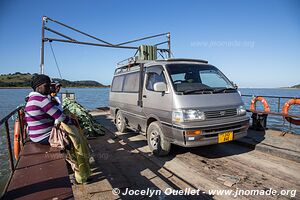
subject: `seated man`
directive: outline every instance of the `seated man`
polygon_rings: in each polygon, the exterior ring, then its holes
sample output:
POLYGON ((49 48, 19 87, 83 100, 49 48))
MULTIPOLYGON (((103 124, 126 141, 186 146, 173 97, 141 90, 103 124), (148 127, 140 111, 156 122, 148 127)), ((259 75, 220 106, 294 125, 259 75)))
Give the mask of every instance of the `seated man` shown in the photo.
POLYGON ((50 94, 52 98, 52 100, 56 101, 57 103, 57 105, 61 111, 63 111, 62 104, 62 102, 59 96, 58 95, 59 92, 61 88, 62 84, 57 81, 53 82, 51 84, 50 90, 50 94))
POLYGON ((195 78, 192 72, 189 72, 185 74, 185 82, 190 83, 192 83, 196 81, 194 80, 195 78))
POLYGON ((32 80, 31 85, 34 91, 29 94, 27 102, 25 108, 25 119, 28 125, 28 134, 31 141, 36 142, 42 144, 49 144, 48 140, 52 129, 54 126, 59 124, 60 122, 71 123, 71 119, 63 114, 56 104, 51 100, 50 96, 50 87, 51 81, 49 77, 41 74, 42 75, 37 75, 33 76, 32 80))

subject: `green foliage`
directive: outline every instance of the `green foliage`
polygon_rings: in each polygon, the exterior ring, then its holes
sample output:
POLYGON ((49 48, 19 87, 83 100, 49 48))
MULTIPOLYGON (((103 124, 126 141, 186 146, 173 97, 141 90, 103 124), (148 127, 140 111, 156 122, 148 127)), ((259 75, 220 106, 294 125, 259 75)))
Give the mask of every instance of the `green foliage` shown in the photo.
POLYGON ((81 127, 84 131, 85 135, 90 136, 104 135, 104 131, 102 129, 101 125, 97 124, 94 120, 92 116, 90 115, 86 109, 74 100, 68 99, 70 98, 65 98, 63 101, 63 109, 68 111, 77 117, 80 125, 81 127))
POLYGON ((5 74, 0 76, 0 87, 30 87, 30 84, 32 76, 31 74, 25 73, 15 72, 17 73, 11 74, 5 74))
POLYGON ((300 84, 298 85, 292 86, 292 88, 300 88, 300 84))
MULTIPOLYGON (((30 87, 31 83, 32 76, 36 75, 36 73, 34 74, 17 72, 13 74, 1 74, 0 77, 0 87, 30 87)), ((63 86, 64 87, 97 87, 99 88, 108 87, 110 86, 106 86, 98 82, 94 81, 69 81, 64 79, 60 79, 54 78, 51 80, 55 81, 59 81, 63 86)))

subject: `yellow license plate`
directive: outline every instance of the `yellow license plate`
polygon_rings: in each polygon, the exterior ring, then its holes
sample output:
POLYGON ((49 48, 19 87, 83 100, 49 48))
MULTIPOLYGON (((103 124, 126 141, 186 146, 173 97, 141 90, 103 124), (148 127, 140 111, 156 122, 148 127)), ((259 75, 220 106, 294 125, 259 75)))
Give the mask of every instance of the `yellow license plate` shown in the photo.
POLYGON ((231 141, 233 140, 233 133, 231 130, 230 132, 226 132, 218 134, 218 143, 221 143, 231 141))

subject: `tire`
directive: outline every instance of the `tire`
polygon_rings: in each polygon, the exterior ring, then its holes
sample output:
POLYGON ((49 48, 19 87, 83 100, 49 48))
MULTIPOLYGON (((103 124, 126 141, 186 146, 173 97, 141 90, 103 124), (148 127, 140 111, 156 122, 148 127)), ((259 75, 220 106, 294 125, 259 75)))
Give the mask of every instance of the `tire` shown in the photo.
POLYGON ((124 133, 126 130, 126 122, 123 116, 121 111, 118 111, 116 115, 116 126, 119 132, 124 133))
POLYGON ((171 143, 166 140, 164 136, 161 128, 158 122, 152 122, 149 126, 147 132, 147 139, 148 145, 153 154, 157 156, 164 156, 168 155, 171 149, 171 143))

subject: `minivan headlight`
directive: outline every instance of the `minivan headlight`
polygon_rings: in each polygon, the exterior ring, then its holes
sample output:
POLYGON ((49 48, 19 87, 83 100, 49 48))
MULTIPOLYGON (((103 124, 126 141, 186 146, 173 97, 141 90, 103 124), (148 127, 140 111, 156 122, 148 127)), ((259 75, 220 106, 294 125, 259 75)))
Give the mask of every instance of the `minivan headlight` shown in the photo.
POLYGON ((200 121, 205 120, 205 116, 204 112, 201 111, 196 109, 177 109, 179 110, 174 110, 172 114, 172 121, 175 122, 179 122, 196 121, 200 121))
POLYGON ((245 115, 246 114, 246 110, 244 106, 241 106, 237 108, 237 115, 245 115))

